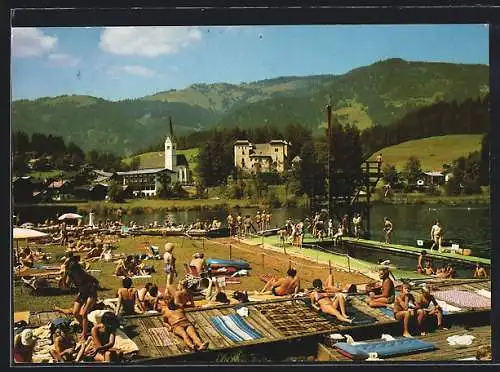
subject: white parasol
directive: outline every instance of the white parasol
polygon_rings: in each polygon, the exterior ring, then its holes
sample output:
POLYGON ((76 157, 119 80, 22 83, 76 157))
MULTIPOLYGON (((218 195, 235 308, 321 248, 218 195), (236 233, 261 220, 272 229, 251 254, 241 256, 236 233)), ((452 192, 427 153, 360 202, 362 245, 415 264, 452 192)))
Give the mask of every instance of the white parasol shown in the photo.
POLYGON ((72 213, 66 213, 62 215, 57 219, 61 221, 64 220, 68 220, 81 219, 84 217, 78 214, 72 213))
POLYGON ((34 239, 48 236, 48 234, 36 230, 25 228, 19 228, 15 227, 17 228, 13 228, 13 239, 15 240, 30 239, 34 239))
POLYGON ((27 245, 29 239, 35 239, 45 237, 49 235, 47 234, 36 230, 25 228, 13 228, 13 238, 16 242, 16 257, 18 254, 18 241, 21 240, 26 240, 26 246, 28 246, 28 243, 27 245))

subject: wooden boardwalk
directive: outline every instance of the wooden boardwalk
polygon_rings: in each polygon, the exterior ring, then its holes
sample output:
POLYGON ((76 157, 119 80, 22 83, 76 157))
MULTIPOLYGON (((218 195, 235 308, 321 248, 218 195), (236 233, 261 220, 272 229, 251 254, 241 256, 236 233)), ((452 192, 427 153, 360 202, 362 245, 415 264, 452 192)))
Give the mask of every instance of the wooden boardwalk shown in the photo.
MULTIPOLYGON (((491 345, 491 325, 486 325, 475 327, 469 327, 461 325, 453 325, 447 330, 441 330, 430 333, 425 336, 418 336, 417 338, 423 341, 431 343, 435 345, 436 349, 432 351, 423 352, 386 358, 383 360, 398 362, 453 361, 459 360, 465 358, 475 357, 477 348, 482 345, 491 345), (449 345, 447 338, 456 335, 471 335, 475 337, 471 345, 465 346, 457 346, 449 345)), ((341 362, 352 362, 352 360, 338 352, 335 348, 323 344, 319 344, 318 349, 318 361, 341 362)))
MULTIPOLYGON (((353 297, 349 309, 351 314, 363 323, 351 325, 342 323, 330 316, 323 315, 311 308, 307 300, 298 299, 294 300, 289 299, 245 304, 249 311, 249 317, 242 318, 262 337, 253 340, 237 342, 233 341, 217 330, 211 321, 212 317, 235 314, 237 310, 232 306, 228 306, 211 309, 193 309, 186 312, 187 317, 196 327, 202 340, 210 341, 208 350, 215 351, 229 350, 246 346, 286 341, 314 335, 327 334, 347 330, 351 328, 372 326, 378 324, 392 324, 396 321, 377 309, 372 309, 365 302, 353 297)), ((161 315, 147 316, 140 315, 126 318, 128 325, 124 332, 137 344, 140 350, 138 361, 145 360, 163 360, 193 353, 185 348, 181 340, 172 335, 170 339, 174 341, 170 346, 152 346, 153 340, 148 329, 164 327, 161 315)))
MULTIPOLYGON (((208 351, 222 351, 255 345, 271 344, 304 338, 319 337, 332 333, 350 333, 368 337, 374 333, 391 330, 399 333, 399 322, 395 320, 390 310, 370 308, 366 302, 366 296, 356 294, 348 297, 348 314, 356 319, 354 324, 342 323, 333 317, 319 312, 312 308, 307 298, 283 298, 247 303, 248 317, 241 318, 248 326, 258 333, 260 337, 244 341, 234 341, 216 328, 212 321, 213 317, 237 314, 235 305, 224 305, 211 308, 198 308, 186 309, 186 316, 195 326, 202 340, 209 341, 208 351)), ((146 314, 125 317, 124 331, 137 345, 140 351, 136 358, 138 362, 167 360, 172 358, 181 360, 183 356, 188 357, 195 352, 186 349, 181 339, 167 330, 161 314, 146 314)), ((432 291, 445 290, 459 290, 473 292, 480 290, 491 290, 491 282, 487 280, 435 280, 430 283, 432 291)), ((475 320, 485 323, 491 312, 489 308, 472 311, 468 309, 445 316, 445 321, 455 324, 474 324, 475 320)), ((31 327, 41 326, 56 318, 65 315, 52 311, 30 313, 28 322, 31 327)))

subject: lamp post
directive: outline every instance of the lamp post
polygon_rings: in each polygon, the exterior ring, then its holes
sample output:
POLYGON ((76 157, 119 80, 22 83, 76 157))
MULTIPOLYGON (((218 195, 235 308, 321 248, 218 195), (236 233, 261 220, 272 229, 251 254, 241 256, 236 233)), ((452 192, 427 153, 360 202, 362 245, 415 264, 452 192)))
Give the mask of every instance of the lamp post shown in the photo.
POLYGON ((330 104, 326 105, 327 113, 327 121, 328 125, 327 129, 328 145, 327 173, 328 183, 328 194, 327 192, 328 198, 328 215, 330 219, 332 215, 332 205, 331 200, 332 202, 331 187, 332 183, 331 176, 331 157, 332 159, 331 148, 332 144, 331 137, 331 120, 332 108, 330 104))

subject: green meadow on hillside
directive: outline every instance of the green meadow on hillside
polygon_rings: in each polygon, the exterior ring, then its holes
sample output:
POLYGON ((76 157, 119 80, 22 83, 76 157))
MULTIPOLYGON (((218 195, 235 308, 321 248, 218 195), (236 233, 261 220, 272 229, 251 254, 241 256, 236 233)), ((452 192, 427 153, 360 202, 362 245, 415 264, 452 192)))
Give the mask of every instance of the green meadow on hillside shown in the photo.
MULTIPOLYGON (((138 155, 140 159, 140 168, 160 168, 164 166, 164 152, 151 152, 138 155)), ((190 148, 192 149, 181 150, 177 150, 177 154, 184 154, 189 164, 189 168, 193 171, 195 171, 197 167, 199 148, 190 148)), ((124 164, 130 164, 133 158, 134 157, 130 157, 123 160, 124 164)))
POLYGON ((427 171, 438 170, 442 169, 443 164, 451 164, 452 161, 462 156, 466 156, 470 153, 476 151, 480 151, 483 135, 446 135, 409 141, 396 145, 385 148, 371 155, 370 160, 375 160, 378 154, 382 152, 384 163, 394 165, 398 171, 402 170, 410 156, 415 156, 420 160, 422 170, 427 171))

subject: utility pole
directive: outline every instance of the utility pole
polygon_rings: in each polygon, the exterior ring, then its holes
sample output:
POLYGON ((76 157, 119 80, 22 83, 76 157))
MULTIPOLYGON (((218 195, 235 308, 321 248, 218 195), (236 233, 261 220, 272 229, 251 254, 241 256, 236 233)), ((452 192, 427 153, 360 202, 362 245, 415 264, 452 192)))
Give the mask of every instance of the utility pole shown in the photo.
POLYGON ((331 103, 326 106, 327 112, 327 118, 328 126, 327 130, 328 142, 328 162, 327 166, 328 188, 328 214, 329 218, 332 218, 332 197, 331 192, 332 186, 331 171, 332 151, 331 147, 332 147, 332 138, 331 122, 332 108, 331 103))

